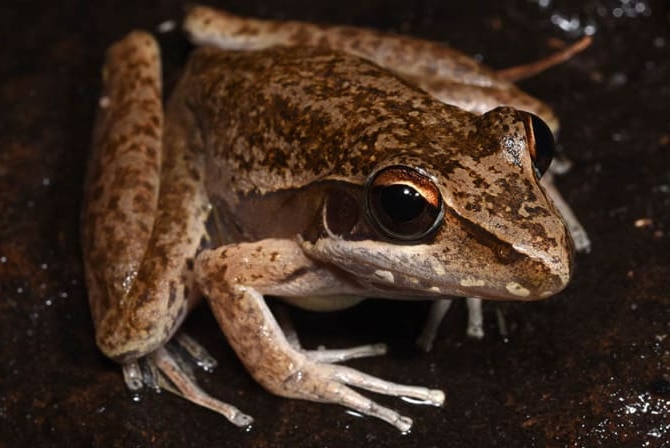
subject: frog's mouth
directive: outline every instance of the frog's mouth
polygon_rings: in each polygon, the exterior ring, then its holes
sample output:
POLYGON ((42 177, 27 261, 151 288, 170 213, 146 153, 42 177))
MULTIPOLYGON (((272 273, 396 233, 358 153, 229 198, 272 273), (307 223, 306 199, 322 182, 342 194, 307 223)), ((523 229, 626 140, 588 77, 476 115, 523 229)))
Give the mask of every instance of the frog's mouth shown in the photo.
POLYGON ((557 293, 566 286, 571 266, 566 266, 567 272, 556 272, 540 259, 529 257, 513 250, 510 245, 501 242, 500 247, 507 247, 507 252, 512 251, 505 262, 497 260, 490 246, 465 244, 474 248, 471 252, 445 249, 429 244, 405 245, 395 245, 378 241, 352 241, 325 238, 312 242, 302 241, 302 248, 308 256, 337 267, 351 276, 352 282, 360 285, 362 293, 370 297, 401 298, 426 298, 475 297, 494 300, 536 300, 545 298, 557 293))

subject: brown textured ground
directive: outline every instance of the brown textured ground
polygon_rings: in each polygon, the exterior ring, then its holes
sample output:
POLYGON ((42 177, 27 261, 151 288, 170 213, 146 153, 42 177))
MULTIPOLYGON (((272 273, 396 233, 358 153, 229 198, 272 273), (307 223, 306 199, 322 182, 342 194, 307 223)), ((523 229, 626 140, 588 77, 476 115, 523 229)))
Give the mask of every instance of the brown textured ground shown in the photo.
MULTIPOLYGON (((222 362, 214 375, 200 376, 205 387, 254 415, 256 422, 252 431, 239 431, 214 414, 166 394, 148 394, 135 403, 124 389, 119 370, 96 351, 82 280, 77 221, 84 165, 99 84, 98 73, 105 46, 135 26, 152 30, 162 21, 181 17, 181 2, 3 2, 0 8, 0 305, 0 447, 29 446, 344 446, 569 447, 670 446, 670 91, 670 45, 669 4, 665 1, 553 1, 547 10, 529 0, 452 2, 428 1, 322 1, 224 2, 227 9, 244 14, 368 25, 448 41, 498 68, 513 65, 549 54, 553 39, 570 40, 571 35, 554 24, 572 17, 597 27, 593 48, 565 64, 524 83, 523 87, 554 105, 563 122, 562 146, 576 166, 558 182, 593 238, 593 253, 578 257, 577 273, 569 290, 544 303, 498 305, 510 328, 508 341, 498 336, 493 305, 486 308, 488 336, 482 342, 465 339, 462 306, 450 315, 433 352, 421 355, 411 346, 426 308, 421 304, 374 302, 338 316, 297 313, 297 325, 306 343, 336 346, 387 340, 393 352, 386 358, 354 362, 363 370, 395 380, 445 388, 449 400, 443 409, 417 407, 390 399, 380 398, 416 419, 414 431, 405 437, 378 421, 353 417, 338 407, 287 400, 269 395, 253 382, 230 351, 205 308, 197 312, 186 325, 222 362)), ((178 32, 161 37, 172 74, 189 49, 178 32)))

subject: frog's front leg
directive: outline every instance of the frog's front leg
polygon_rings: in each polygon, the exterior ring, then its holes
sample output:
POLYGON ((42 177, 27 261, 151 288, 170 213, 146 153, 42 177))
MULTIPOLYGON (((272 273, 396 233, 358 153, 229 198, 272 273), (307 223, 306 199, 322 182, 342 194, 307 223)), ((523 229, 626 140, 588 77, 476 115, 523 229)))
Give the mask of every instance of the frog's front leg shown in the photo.
POLYGON ((273 308, 272 312, 280 326, 288 343, 295 349, 302 352, 315 361, 330 363, 339 363, 354 359, 384 355, 388 352, 386 344, 371 344, 341 349, 327 349, 321 346, 315 350, 306 350, 302 348, 299 338, 287 310, 287 304, 281 303, 277 303, 273 308))
POLYGON ((140 388, 144 379, 138 361, 151 363, 171 382, 170 387, 185 398, 222 414, 238 425, 247 425, 251 419, 233 407, 211 397, 201 390, 165 347, 177 330, 197 295, 189 260, 193 257, 205 233, 204 224, 208 208, 203 188, 192 178, 200 169, 185 138, 187 123, 176 119, 164 130, 158 45, 151 35, 135 31, 109 49, 104 70, 104 94, 97 120, 82 216, 84 261, 90 304, 96 331, 96 342, 103 353, 122 364, 127 386, 134 390, 140 388))
POLYGON ((195 271, 198 284, 208 298, 215 315, 233 348, 254 378, 269 391, 282 396, 320 402, 339 404, 381 419, 404 431, 411 427, 412 420, 359 394, 348 386, 356 387, 387 395, 412 397, 438 406, 444 403, 443 391, 391 383, 362 373, 350 368, 328 363, 315 352, 306 352, 295 348, 287 339, 265 302, 264 295, 300 297, 352 293, 357 289, 343 276, 305 257, 298 242, 280 239, 268 239, 257 242, 236 244, 205 251, 197 256, 195 271))

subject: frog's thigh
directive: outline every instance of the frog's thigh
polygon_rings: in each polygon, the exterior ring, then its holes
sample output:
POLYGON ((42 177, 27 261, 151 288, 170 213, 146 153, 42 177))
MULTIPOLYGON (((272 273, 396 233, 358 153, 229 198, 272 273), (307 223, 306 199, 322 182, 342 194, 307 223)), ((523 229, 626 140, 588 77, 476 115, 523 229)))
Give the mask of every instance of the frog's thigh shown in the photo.
POLYGON ((233 348, 254 378, 268 390, 282 396, 343 405, 368 415, 382 419, 404 431, 411 427, 412 421, 392 410, 381 406, 352 390, 349 385, 388 395, 413 397, 435 405, 443 404, 444 395, 441 391, 390 383, 349 368, 316 361, 291 346, 264 301, 264 294, 288 294, 291 289, 295 295, 321 292, 325 286, 331 285, 336 291, 344 285, 335 277, 306 257, 295 241, 270 239, 252 243, 243 243, 204 251, 198 256, 195 267, 196 281, 208 299, 215 315, 233 348))
POLYGON ((87 285, 98 345, 107 356, 117 359, 130 352, 140 350, 137 346, 126 347, 126 341, 132 337, 125 314, 129 285, 136 276, 147 248, 156 214, 159 190, 161 139, 163 116, 161 101, 159 51, 155 40, 147 33, 133 32, 112 46, 108 52, 104 69, 104 91, 96 121, 92 152, 87 174, 82 221, 82 241, 87 285))
POLYGON ((107 356, 120 362, 132 361, 153 351, 165 344, 179 327, 196 295, 192 283, 189 261, 195 254, 205 231, 204 223, 207 217, 207 198, 201 181, 203 168, 195 154, 199 149, 188 141, 190 122, 178 114, 172 114, 169 125, 163 127, 162 115, 155 109, 160 106, 160 76, 156 42, 145 33, 133 33, 115 46, 114 58, 108 65, 109 110, 102 116, 109 118, 98 124, 100 134, 97 151, 106 151, 120 145, 120 149, 102 159, 100 171, 110 179, 99 188, 107 197, 107 208, 96 214, 98 202, 89 203, 85 219, 92 231, 86 233, 85 254, 90 266, 92 291, 104 291, 108 295, 91 299, 98 345, 107 356), (100 230, 124 228, 128 225, 135 233, 113 231, 115 239, 112 250, 103 250, 109 238, 100 230), (147 136, 138 131, 150 128, 152 137, 161 139, 147 148, 147 136), (132 68, 151 66, 151 77, 132 68), (135 92, 139 99, 123 96, 126 91, 135 92), (146 46, 154 50, 148 57, 143 54, 146 46), (133 162, 139 166, 130 171, 124 168, 133 162), (147 112, 145 102, 156 106, 147 112), (152 186, 151 191, 145 191, 145 183, 152 186), (120 213, 125 219, 116 218, 120 213), (124 145, 116 142, 132 142, 124 145), (125 76, 117 75, 120 70, 125 76))

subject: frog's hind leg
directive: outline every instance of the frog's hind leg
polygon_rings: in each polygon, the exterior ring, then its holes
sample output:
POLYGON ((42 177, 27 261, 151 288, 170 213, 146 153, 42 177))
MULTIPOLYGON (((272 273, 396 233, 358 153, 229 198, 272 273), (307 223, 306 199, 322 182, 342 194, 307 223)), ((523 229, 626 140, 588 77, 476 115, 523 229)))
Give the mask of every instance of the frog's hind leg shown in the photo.
MULTIPOLYGON (((133 392, 145 386, 155 389, 164 384, 186 399, 220 413, 237 425, 246 425, 251 419, 233 407, 211 397, 198 387, 187 366, 182 363, 164 346, 168 344, 198 294, 193 286, 192 259, 205 234, 204 223, 207 211, 205 196, 191 174, 197 170, 187 152, 192 150, 184 140, 184 123, 176 121, 174 126, 164 127, 159 48, 154 38, 145 32, 132 32, 109 49, 103 73, 104 94, 101 100, 94 135, 93 152, 88 170, 82 222, 82 243, 89 300, 96 329, 96 341, 102 352, 122 365, 126 384, 133 392), (146 365, 153 374, 145 375, 141 365, 146 365)), ((207 367, 213 362, 178 335, 178 340, 207 367)))

